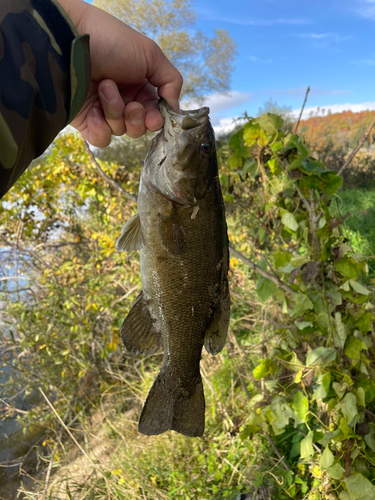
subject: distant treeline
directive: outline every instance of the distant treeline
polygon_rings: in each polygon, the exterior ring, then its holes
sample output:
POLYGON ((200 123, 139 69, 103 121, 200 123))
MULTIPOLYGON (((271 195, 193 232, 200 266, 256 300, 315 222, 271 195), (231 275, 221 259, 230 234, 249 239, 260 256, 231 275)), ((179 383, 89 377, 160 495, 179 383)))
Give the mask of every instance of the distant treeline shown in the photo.
MULTIPOLYGON (((369 126, 375 115, 375 111, 364 111, 355 113, 351 111, 343 111, 345 112, 332 114, 328 113, 323 116, 313 116, 306 120, 302 120, 300 126, 300 131, 305 127, 304 135, 308 144, 320 159, 329 167, 337 171, 344 163, 347 156, 353 148, 355 148, 361 138, 369 126)), ((362 148, 344 174, 344 186, 349 187, 357 187, 366 188, 375 186, 375 150, 374 146, 375 128, 370 133, 369 139, 364 144, 362 148)))

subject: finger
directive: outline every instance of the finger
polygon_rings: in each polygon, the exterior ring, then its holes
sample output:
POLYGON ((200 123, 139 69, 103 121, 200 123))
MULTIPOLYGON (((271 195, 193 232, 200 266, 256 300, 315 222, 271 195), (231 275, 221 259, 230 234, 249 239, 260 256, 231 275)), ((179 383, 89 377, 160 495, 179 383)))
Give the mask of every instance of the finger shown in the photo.
POLYGON ((161 129, 164 123, 163 118, 159 110, 157 109, 156 105, 151 106, 147 108, 145 105, 145 124, 146 128, 150 131, 155 132, 161 129))
POLYGON ((145 110, 143 106, 138 102, 132 101, 125 106, 125 117, 126 133, 129 137, 133 138, 137 138, 146 133, 145 116, 145 110))
POLYGON ((84 137, 91 144, 96 147, 103 148, 109 145, 111 141, 111 129, 104 117, 102 110, 97 106, 93 106, 90 110, 87 115, 87 127, 85 131, 84 137))
POLYGON ((125 105, 122 99, 116 84, 111 80, 103 80, 99 85, 98 90, 100 101, 104 114, 105 119, 111 129, 113 135, 119 136, 125 133, 124 113, 125 105))
POLYGON ((176 113, 180 111, 179 103, 179 99, 183 83, 183 78, 179 71, 178 71, 166 57, 156 43, 152 42, 153 44, 147 53, 148 57, 148 66, 150 69, 147 75, 148 80, 153 86, 158 88, 158 92, 159 96, 164 98, 176 113))
POLYGON ((158 131, 163 125, 163 119, 158 107, 158 96, 155 87, 152 85, 145 79, 141 85, 128 86, 120 91, 122 98, 126 104, 130 103, 131 101, 135 101, 143 105, 145 112, 145 124, 147 129, 151 131, 158 131))

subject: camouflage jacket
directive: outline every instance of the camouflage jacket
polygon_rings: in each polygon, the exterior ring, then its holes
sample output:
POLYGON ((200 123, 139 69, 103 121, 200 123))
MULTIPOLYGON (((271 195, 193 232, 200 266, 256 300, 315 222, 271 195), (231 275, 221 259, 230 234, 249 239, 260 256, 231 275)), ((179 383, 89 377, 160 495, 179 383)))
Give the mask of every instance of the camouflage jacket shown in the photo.
POLYGON ((0 0, 0 198, 7 192, 25 170, 33 159, 41 155, 59 132, 76 116, 83 104, 90 81, 89 35, 79 36, 72 22, 56 0, 0 0))

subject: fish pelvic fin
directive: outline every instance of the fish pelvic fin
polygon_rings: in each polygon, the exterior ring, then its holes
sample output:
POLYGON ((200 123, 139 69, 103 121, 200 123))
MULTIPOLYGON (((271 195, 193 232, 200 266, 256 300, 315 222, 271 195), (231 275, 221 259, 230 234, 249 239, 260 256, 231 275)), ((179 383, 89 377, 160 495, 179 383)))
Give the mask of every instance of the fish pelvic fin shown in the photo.
POLYGON ((170 366, 165 366, 161 371, 157 377, 148 395, 141 414, 138 430, 143 434, 148 435, 157 435, 165 432, 168 430, 174 430, 188 437, 200 437, 203 435, 205 423, 205 403, 202 380, 199 373, 187 382, 183 382, 179 376, 176 369, 170 366))

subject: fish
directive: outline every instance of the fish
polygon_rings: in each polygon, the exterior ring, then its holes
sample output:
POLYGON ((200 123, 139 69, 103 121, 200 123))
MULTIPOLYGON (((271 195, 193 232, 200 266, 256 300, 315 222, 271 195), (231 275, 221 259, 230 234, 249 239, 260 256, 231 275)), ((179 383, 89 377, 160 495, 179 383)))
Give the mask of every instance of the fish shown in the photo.
POLYGON ((161 98, 159 108, 164 120, 164 127, 153 139, 145 159, 141 177, 137 204, 138 212, 126 223, 116 244, 117 251, 140 250, 140 259, 142 290, 135 300, 121 327, 121 337, 126 349, 132 354, 152 354, 162 347, 164 352, 162 367, 149 392, 140 416, 138 430, 144 435, 156 435, 172 430, 189 437, 202 437, 205 426, 205 401, 200 368, 200 363, 203 346, 213 356, 223 349, 226 340, 230 315, 230 295, 228 282, 229 254, 225 209, 219 179, 214 131, 211 124, 207 107, 177 113, 161 98))

